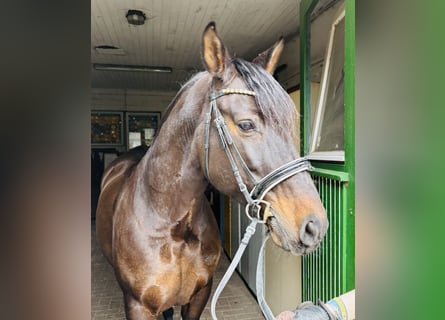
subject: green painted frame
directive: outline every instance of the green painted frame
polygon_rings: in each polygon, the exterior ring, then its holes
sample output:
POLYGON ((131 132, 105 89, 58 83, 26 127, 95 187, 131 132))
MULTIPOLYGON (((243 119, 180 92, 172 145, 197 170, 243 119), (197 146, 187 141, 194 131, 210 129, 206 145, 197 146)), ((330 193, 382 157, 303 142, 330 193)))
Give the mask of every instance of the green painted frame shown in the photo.
MULTIPOLYGON (((345 144, 345 160, 342 164, 324 161, 312 161, 313 168, 312 177, 327 177, 331 179, 341 181, 342 197, 341 218, 344 222, 340 231, 343 239, 341 245, 341 281, 339 289, 335 294, 340 294, 355 288, 355 124, 354 120, 355 100, 355 0, 345 0, 345 60, 344 64, 345 76, 345 90, 344 94, 345 108, 344 130, 345 144)), ((310 29, 310 20, 311 14, 319 0, 302 0, 300 4, 300 109, 301 116, 300 121, 301 139, 300 143, 302 155, 307 155, 309 147, 310 135, 310 65, 310 42, 311 38, 310 29)), ((319 292, 315 293, 318 297, 326 300, 333 297, 326 295, 328 283, 321 283, 316 285, 319 292)), ((315 296, 303 292, 303 299, 313 299, 315 296)), ((304 282, 309 280, 303 276, 303 289, 308 287, 304 282)))

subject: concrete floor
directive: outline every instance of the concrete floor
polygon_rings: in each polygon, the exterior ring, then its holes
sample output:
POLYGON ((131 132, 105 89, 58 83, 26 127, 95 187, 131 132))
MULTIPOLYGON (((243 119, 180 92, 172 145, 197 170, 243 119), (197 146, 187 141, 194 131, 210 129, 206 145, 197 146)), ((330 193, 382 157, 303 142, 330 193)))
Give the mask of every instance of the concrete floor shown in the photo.
MULTIPOLYGON (((92 311, 91 317, 93 320, 112 319, 125 319, 124 307, 122 293, 115 279, 112 267, 108 263, 102 254, 98 246, 95 235, 95 226, 93 221, 91 230, 92 280, 91 287, 92 299, 91 303, 92 311)), ((220 297, 217 304, 217 312, 218 320, 253 320, 264 319, 255 299, 245 285, 238 274, 235 272, 220 297)), ((214 277, 213 291, 215 290, 229 265, 229 260, 223 252, 214 277)), ((210 298, 205 308, 201 317, 202 320, 211 320, 210 307, 210 298)), ((174 320, 180 320, 180 307, 175 307, 175 311, 174 320)), ((159 320, 164 319, 160 315, 159 320)))

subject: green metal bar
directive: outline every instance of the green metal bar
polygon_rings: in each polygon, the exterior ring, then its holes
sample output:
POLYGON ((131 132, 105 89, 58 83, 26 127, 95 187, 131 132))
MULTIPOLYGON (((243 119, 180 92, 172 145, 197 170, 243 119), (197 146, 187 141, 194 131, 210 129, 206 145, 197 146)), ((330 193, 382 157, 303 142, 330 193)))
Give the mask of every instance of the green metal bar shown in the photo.
POLYGON ((315 182, 323 204, 326 209, 328 219, 330 224, 326 234, 317 252, 313 253, 308 256, 304 256, 302 260, 303 269, 302 280, 303 278, 302 296, 303 300, 317 301, 319 299, 326 301, 345 292, 348 284, 347 276, 345 273, 349 261, 345 253, 347 239, 343 232, 347 227, 346 210, 347 194, 346 187, 349 182, 341 181, 344 173, 311 171, 311 175, 315 182))
POLYGON ((315 167, 318 168, 322 168, 328 170, 337 171, 348 172, 344 163, 338 163, 328 162, 317 160, 311 160, 311 164, 315 167))
POLYGON ((319 168, 315 168, 311 170, 311 173, 315 174, 315 175, 335 180, 339 181, 346 182, 350 180, 349 175, 348 173, 344 172, 326 169, 319 168))
POLYGON ((300 4, 300 84, 300 143, 301 155, 307 155, 309 146, 310 132, 310 85, 311 50, 310 40, 311 36, 310 16, 318 0, 302 0, 300 4))
POLYGON ((346 0, 345 7, 345 62, 344 66, 345 72, 345 90, 344 94, 345 110, 345 166, 350 178, 348 183, 345 186, 347 194, 346 208, 344 208, 346 225, 344 230, 347 241, 345 241, 345 269, 346 283, 345 292, 355 288, 355 0, 346 0))
POLYGON ((355 167, 355 163, 354 159, 355 155, 355 127, 354 123, 355 87, 355 13, 355 0, 346 0, 345 7, 345 58, 344 63, 345 81, 344 92, 345 114, 344 118, 345 156, 346 171, 353 174, 355 167))

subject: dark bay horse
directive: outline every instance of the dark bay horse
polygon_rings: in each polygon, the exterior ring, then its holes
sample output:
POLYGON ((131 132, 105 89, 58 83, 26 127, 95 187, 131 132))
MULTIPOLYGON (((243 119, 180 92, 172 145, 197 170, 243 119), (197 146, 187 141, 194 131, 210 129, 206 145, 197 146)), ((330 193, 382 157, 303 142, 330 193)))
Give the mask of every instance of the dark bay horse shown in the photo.
POLYGON ((327 229, 326 214, 309 174, 295 167, 307 168, 305 158, 300 158, 296 144, 295 124, 297 115, 295 106, 288 95, 272 76, 283 47, 282 39, 251 62, 231 57, 218 35, 213 22, 204 31, 202 41, 202 59, 206 70, 195 75, 184 85, 170 105, 154 142, 147 152, 131 151, 115 160, 106 170, 103 177, 96 219, 98 241, 106 257, 115 270, 115 274, 124 295, 126 319, 156 319, 157 315, 175 305, 181 305, 182 319, 199 319, 211 292, 213 274, 217 265, 221 250, 218 227, 204 192, 209 183, 222 192, 249 206, 249 211, 263 218, 276 245, 295 254, 303 254, 313 251, 319 244, 327 229))

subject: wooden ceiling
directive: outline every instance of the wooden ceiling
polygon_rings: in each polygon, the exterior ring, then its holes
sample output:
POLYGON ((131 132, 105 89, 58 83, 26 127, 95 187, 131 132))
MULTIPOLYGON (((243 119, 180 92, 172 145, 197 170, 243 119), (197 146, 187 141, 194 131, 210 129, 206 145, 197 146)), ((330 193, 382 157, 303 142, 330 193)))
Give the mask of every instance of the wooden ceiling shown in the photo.
MULTIPOLYGON (((195 72, 202 69, 200 54, 201 36, 206 25, 211 21, 216 21, 217 30, 231 54, 247 59, 251 59, 274 43, 280 36, 291 39, 298 35, 299 27, 299 8, 300 0, 188 0, 148 0, 143 1, 139 0, 124 1, 120 0, 91 0, 91 72, 93 88, 107 88, 161 91, 175 91, 195 72), (94 63, 137 65, 168 66, 174 70, 170 73, 156 73, 125 71, 98 71, 93 68, 94 63), (131 9, 143 10, 147 18, 145 24, 138 26, 130 25, 126 19, 126 12, 131 9), (97 46, 112 46, 118 48, 114 50, 99 50, 97 46)), ((338 1, 320 0, 314 13, 314 20, 338 1)), ((298 51, 289 63, 298 65, 298 51)), ((320 45, 320 51, 319 55, 323 54, 324 46, 320 45)), ((320 41, 326 42, 325 36, 320 36, 320 41)))

